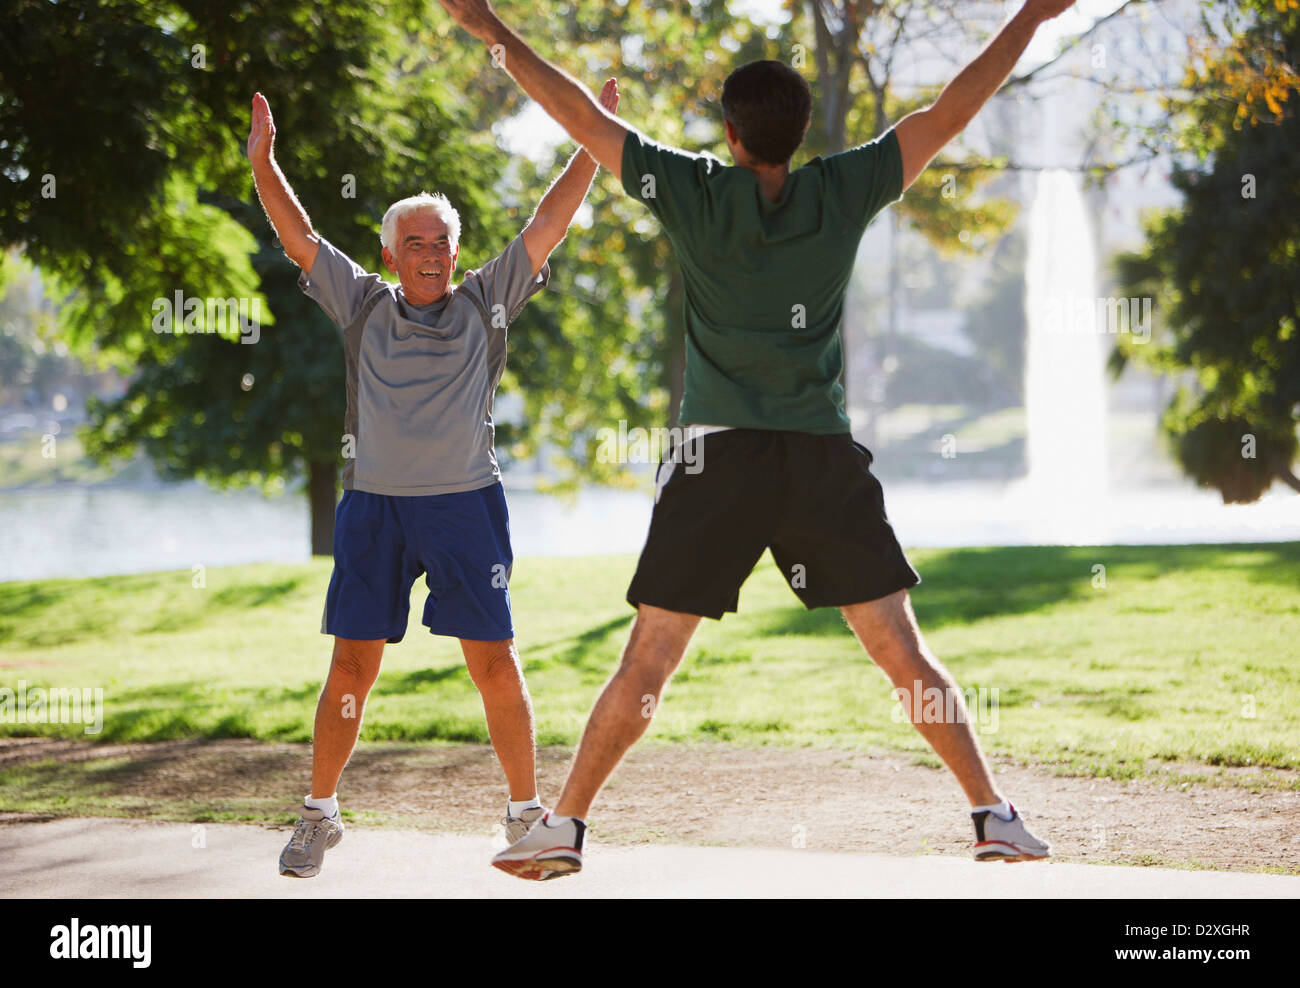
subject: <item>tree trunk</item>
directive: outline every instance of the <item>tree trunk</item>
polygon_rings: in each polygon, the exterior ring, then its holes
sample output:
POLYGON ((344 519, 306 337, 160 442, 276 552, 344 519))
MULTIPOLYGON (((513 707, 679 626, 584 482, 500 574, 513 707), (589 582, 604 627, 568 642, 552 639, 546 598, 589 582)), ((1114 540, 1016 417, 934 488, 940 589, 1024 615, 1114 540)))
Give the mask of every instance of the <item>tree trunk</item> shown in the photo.
POLYGON ((312 462, 309 466, 309 495, 311 520, 311 540, 313 556, 332 556, 335 514, 338 484, 337 467, 333 462, 312 462))
POLYGON ((1283 464, 1276 467, 1276 474, 1285 484, 1300 493, 1300 479, 1290 470, 1288 465, 1283 464))

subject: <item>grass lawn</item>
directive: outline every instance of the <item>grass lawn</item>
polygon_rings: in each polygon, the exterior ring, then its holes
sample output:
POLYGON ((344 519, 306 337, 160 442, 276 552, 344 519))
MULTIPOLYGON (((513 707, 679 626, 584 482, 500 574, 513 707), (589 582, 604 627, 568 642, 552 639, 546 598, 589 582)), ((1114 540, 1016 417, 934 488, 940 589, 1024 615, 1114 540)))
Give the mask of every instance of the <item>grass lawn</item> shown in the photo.
MULTIPOLYGON (((1167 547, 998 548, 916 551, 911 555, 925 582, 914 591, 915 607, 930 644, 966 689, 996 690, 997 703, 977 724, 987 750, 1066 773, 1127 778, 1158 773, 1162 762, 1300 769, 1300 544, 1167 547), (1094 586, 1097 564, 1105 566, 1105 587, 1094 586)), ((255 565, 209 570, 201 589, 188 571, 104 578, 0 583, 0 687, 102 687, 106 714, 97 741, 161 740, 197 736, 309 741, 315 700, 328 664, 329 640, 317 632, 330 561, 299 565, 255 565)), ((766 556, 742 591, 740 614, 703 624, 647 736, 662 743, 705 741, 905 750, 932 759, 918 734, 898 717, 888 682, 862 653, 834 610, 804 611, 766 556)), ((634 613, 621 599, 636 560, 620 557, 518 560, 510 591, 541 744, 573 744, 625 638, 634 613)), ((432 637, 419 624, 424 584, 418 583, 407 638, 389 651, 366 713, 362 740, 488 741, 481 705, 454 640, 432 637)), ((0 708, 0 734, 87 737, 81 724, 18 724, 0 708)), ((1275 784, 1297 786, 1287 772, 1275 784)))

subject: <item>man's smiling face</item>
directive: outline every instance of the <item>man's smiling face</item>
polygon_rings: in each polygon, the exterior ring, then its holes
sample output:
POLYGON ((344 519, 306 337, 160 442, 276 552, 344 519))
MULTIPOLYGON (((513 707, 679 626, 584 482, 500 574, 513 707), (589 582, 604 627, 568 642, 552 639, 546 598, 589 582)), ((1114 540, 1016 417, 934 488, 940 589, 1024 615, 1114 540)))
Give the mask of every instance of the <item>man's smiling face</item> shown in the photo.
POLYGON ((446 294, 458 255, 458 245, 454 249, 450 243, 448 228, 442 217, 432 210, 422 210, 402 217, 397 221, 393 249, 384 248, 382 252, 383 260, 390 271, 398 274, 404 296, 410 304, 423 305, 438 301, 446 294))

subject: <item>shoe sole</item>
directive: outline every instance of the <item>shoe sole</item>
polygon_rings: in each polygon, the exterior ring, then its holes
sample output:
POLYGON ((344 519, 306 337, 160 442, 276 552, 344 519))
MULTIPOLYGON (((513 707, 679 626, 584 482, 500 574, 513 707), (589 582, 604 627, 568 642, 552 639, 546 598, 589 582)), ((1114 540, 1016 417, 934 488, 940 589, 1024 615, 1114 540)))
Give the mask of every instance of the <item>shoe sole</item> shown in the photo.
POLYGON ((996 841, 992 841, 977 845, 975 860, 980 862, 991 861, 1000 861, 1011 863, 1046 860, 1050 858, 1050 851, 1039 854, 1030 853, 1012 844, 996 841), (980 851, 979 847, 988 847, 988 850, 980 851))
POLYGON ((565 855, 546 858, 533 857, 520 860, 494 860, 491 865, 506 873, 522 879, 540 881, 549 880, 575 874, 581 870, 582 866, 581 858, 565 855))

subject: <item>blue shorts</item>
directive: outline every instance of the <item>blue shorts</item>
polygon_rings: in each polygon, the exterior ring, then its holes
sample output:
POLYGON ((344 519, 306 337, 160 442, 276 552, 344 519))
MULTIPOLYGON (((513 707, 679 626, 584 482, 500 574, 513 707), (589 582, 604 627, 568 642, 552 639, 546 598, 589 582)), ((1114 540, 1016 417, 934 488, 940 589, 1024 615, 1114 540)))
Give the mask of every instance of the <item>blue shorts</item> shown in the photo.
POLYGON ((487 642, 514 638, 507 582, 513 565, 506 500, 500 483, 472 491, 426 496, 390 496, 352 490, 344 492, 337 509, 334 538, 334 564, 322 624, 322 632, 347 639, 401 641, 407 628, 411 588, 423 572, 429 592, 422 622, 434 634, 487 642))

